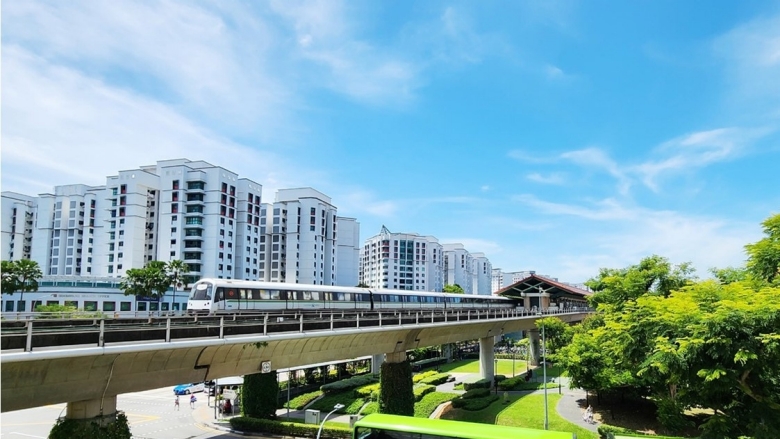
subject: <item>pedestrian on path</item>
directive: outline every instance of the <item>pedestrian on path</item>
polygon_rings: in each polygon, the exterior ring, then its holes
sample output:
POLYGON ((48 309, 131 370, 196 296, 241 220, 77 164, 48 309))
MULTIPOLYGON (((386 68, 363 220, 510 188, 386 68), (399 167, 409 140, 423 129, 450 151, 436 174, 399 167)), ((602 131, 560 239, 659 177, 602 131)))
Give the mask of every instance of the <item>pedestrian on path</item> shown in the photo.
POLYGON ((194 409, 195 407, 195 403, 197 400, 195 395, 194 394, 190 396, 190 405, 191 409, 194 409))
POLYGON ((175 397, 175 403, 174 407, 177 412, 180 408, 180 404, 179 397, 177 394, 175 397))

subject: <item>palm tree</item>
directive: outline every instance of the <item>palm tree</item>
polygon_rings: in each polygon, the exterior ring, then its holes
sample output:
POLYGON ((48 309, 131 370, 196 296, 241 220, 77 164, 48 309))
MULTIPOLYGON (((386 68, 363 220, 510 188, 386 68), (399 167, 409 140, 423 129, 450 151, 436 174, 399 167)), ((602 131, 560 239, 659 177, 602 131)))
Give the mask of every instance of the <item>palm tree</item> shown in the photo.
POLYGON ((184 273, 189 272, 189 265, 181 260, 172 260, 167 263, 165 268, 167 273, 173 284, 173 296, 171 308, 172 311, 176 311, 175 303, 176 294, 178 286, 182 284, 180 281, 183 281, 183 287, 187 288, 187 277, 184 273))

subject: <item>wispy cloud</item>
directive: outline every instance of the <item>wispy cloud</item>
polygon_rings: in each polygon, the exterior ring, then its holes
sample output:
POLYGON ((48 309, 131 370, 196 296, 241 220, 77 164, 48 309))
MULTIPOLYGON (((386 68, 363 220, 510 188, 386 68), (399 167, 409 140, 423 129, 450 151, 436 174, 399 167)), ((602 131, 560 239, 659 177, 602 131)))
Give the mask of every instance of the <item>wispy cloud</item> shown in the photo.
POLYGON ((574 151, 561 154, 561 158, 571 161, 582 166, 600 168, 604 170, 614 177, 618 182, 619 191, 623 194, 627 193, 631 185, 631 180, 626 174, 625 170, 613 160, 603 151, 597 148, 593 147, 574 151))
POLYGON ((602 221, 628 220, 635 219, 639 213, 635 210, 628 209, 623 206, 614 199, 607 199, 594 203, 589 207, 584 207, 579 205, 550 202, 542 200, 532 195, 526 194, 512 197, 512 200, 526 205, 535 209, 539 212, 544 214, 573 216, 586 219, 602 221))
POLYGON ((562 185, 566 183, 566 178, 565 174, 559 172, 556 172, 545 175, 538 173, 532 173, 527 175, 526 177, 528 180, 543 184, 556 185, 562 185))

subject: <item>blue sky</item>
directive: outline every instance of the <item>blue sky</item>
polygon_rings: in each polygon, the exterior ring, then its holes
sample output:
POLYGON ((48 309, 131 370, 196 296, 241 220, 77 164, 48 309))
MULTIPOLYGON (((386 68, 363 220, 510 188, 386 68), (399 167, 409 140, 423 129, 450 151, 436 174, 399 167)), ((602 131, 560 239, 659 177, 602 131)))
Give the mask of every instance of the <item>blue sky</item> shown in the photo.
POLYGON ((462 242, 471 253, 484 252, 497 269, 532 270, 576 283, 597 275, 599 267, 624 267, 656 253, 676 263, 691 261, 703 278, 710 268, 743 264, 743 245, 761 238, 760 222, 780 209, 780 5, 769 1, 702 1, 342 2, 333 0, 306 2, 8 1, 2 2, 2 189, 31 194, 50 192, 54 185, 80 183, 99 185, 118 171, 177 157, 207 160, 264 184, 264 201, 271 202, 277 188, 311 186, 331 196, 341 215, 359 219, 362 240, 377 234, 383 224, 393 231, 437 236, 441 242, 462 242))

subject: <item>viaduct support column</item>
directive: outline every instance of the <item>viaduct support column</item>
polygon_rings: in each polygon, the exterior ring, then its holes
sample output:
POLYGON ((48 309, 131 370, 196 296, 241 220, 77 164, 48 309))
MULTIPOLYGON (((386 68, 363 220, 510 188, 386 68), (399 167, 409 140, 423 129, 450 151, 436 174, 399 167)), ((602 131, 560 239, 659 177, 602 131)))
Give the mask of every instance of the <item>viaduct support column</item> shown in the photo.
POLYGON ((381 370, 381 366, 384 361, 384 354, 377 354, 372 356, 371 363, 371 373, 375 375, 376 375, 380 374, 381 370))
POLYGON ((482 379, 486 379, 493 380, 495 374, 494 365, 494 339, 493 335, 488 337, 479 338, 480 356, 480 375, 482 379))
POLYGON ((95 418, 105 418, 107 423, 115 420, 117 395, 107 396, 102 399, 97 399, 71 402, 67 402, 66 417, 70 419, 76 419, 85 420, 95 418))
POLYGON ((529 342, 530 356, 530 364, 534 366, 538 366, 540 358, 540 334, 537 329, 533 329, 528 331, 529 342))
POLYGON ((406 359, 406 351, 400 352, 393 352, 385 354, 385 362, 381 364, 380 385, 380 405, 379 412, 381 413, 414 416, 414 398, 411 366, 406 359))

